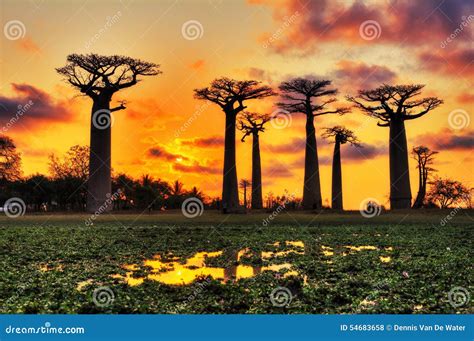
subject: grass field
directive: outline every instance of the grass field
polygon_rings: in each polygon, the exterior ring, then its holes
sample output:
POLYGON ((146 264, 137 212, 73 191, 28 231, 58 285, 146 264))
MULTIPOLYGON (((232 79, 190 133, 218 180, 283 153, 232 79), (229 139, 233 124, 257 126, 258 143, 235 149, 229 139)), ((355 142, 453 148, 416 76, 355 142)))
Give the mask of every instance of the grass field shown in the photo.
POLYGON ((474 233, 472 211, 459 211, 448 221, 449 211, 385 213, 369 219, 355 212, 339 214, 325 213, 282 212, 270 221, 268 212, 242 215, 224 215, 206 212, 200 217, 188 220, 179 212, 152 214, 104 215, 97 218, 93 226, 84 226, 88 215, 42 215, 0 219, 0 313, 311 313, 473 313, 472 301, 461 305, 451 304, 449 300, 460 287, 474 295, 473 242, 474 233))

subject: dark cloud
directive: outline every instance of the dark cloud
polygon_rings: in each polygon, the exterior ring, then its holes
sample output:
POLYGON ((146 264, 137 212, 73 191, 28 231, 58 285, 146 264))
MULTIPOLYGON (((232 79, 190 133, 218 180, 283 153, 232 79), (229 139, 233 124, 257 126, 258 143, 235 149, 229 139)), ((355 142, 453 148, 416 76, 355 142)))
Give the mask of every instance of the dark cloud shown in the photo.
POLYGON ((372 159, 382 155, 386 155, 388 152, 388 148, 383 145, 370 145, 362 142, 361 147, 356 147, 346 144, 342 146, 341 151, 341 157, 343 160, 354 161, 362 161, 372 159))
POLYGON ((342 84, 350 84, 352 88, 361 89, 361 88, 368 89, 380 86, 381 84, 385 83, 389 84, 394 82, 396 78, 396 73, 384 66, 374 65, 368 65, 362 62, 355 62, 345 60, 338 62, 338 66, 333 76, 342 84))
POLYGON ((182 145, 200 147, 219 147, 224 145, 224 138, 220 136, 215 136, 211 137, 203 138, 199 138, 188 140, 181 140, 180 142, 182 145))
POLYGON ((434 133, 426 134, 421 136, 416 139, 417 143, 425 145, 435 150, 472 150, 474 147, 474 130, 455 132, 447 129, 434 133))
POLYGON ((156 146, 151 148, 148 150, 148 155, 154 158, 158 158, 163 159, 169 161, 174 161, 179 158, 183 160, 189 160, 189 158, 179 154, 175 154, 167 151, 164 147, 160 146, 156 146))
POLYGON ((67 121, 72 119, 72 114, 68 108, 68 104, 60 101, 55 100, 47 93, 31 85, 25 84, 11 84, 16 95, 12 97, 0 96, 0 123, 6 126, 11 126, 21 120, 21 124, 28 125, 36 124, 39 121, 47 122, 54 121, 67 121))
POLYGON ((202 165, 197 162, 192 163, 194 164, 188 165, 177 163, 173 164, 173 169, 177 171, 180 171, 185 173, 210 174, 221 174, 222 172, 223 171, 219 168, 212 166, 202 165))
POLYGON ((271 166, 270 167, 263 170, 263 173, 267 176, 271 177, 272 178, 285 178, 292 177, 293 175, 291 171, 283 164, 279 163, 271 166))
MULTIPOLYGON (((353 2, 324 0, 312 1, 288 0, 282 3, 270 1, 265 4, 274 8, 275 30, 284 23, 286 18, 297 13, 297 19, 292 24, 287 26, 270 47, 281 53, 299 50, 303 53, 313 49, 322 41, 336 41, 343 40, 355 44, 363 44, 371 42, 362 38, 359 32, 360 25, 369 20, 376 21, 380 28, 380 34, 376 41, 416 46, 431 44, 439 47, 440 43, 459 28, 463 19, 472 14, 470 0, 430 0, 416 1, 408 0, 378 1, 367 4, 362 1, 353 2)), ((456 35, 457 42, 470 42, 470 29, 465 29, 456 35)), ((267 41, 272 34, 270 31, 263 39, 267 41)))

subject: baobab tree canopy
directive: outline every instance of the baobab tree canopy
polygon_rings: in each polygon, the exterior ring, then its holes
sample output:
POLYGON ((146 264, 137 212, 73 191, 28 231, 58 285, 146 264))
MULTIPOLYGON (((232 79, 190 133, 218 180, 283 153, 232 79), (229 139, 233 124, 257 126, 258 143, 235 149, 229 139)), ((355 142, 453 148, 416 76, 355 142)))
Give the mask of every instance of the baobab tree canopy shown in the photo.
POLYGON ((210 87, 199 89, 194 89, 196 99, 208 100, 219 105, 225 112, 235 110, 234 115, 246 108, 243 104, 243 101, 251 99, 257 99, 272 96, 276 93, 269 87, 264 85, 261 85, 259 81, 253 80, 249 80, 239 81, 225 77, 213 80, 210 87), (238 106, 234 107, 237 102, 238 106))
POLYGON ((389 126, 392 119, 401 120, 410 120, 418 118, 426 114, 444 102, 436 97, 429 97, 418 99, 412 99, 419 95, 424 87, 424 85, 384 85, 372 90, 360 90, 358 94, 357 98, 350 96, 346 99, 354 103, 357 107, 370 116, 381 120, 377 124, 384 127, 389 126), (377 103, 373 105, 362 102, 377 103))
POLYGON ((150 76, 157 75, 161 72, 158 64, 147 62, 141 60, 119 55, 105 56, 94 54, 83 55, 79 54, 72 54, 67 57, 67 64, 63 67, 55 69, 57 72, 65 77, 67 82, 78 89, 84 94, 94 99, 105 92, 111 95, 119 90, 133 86, 139 82, 138 76, 150 76))
POLYGON ((120 90, 133 86, 139 82, 139 76, 152 76, 161 73, 157 64, 119 55, 107 56, 102 56, 95 54, 82 55, 78 54, 72 54, 67 57, 67 64, 63 67, 56 69, 59 74, 63 75, 68 83, 93 100, 91 115, 89 171, 87 209, 92 212, 102 209, 111 209, 102 206, 111 192, 111 136, 112 112, 125 109, 124 101, 118 106, 110 108, 110 104, 113 94, 120 90))
POLYGON ((244 142, 246 137, 250 135, 257 135, 261 132, 265 131, 264 125, 271 120, 271 116, 267 114, 262 114, 249 112, 245 112, 240 116, 238 129, 244 133, 241 139, 242 142, 244 142))
POLYGON ((333 127, 324 129, 324 133, 322 135, 323 138, 327 138, 334 137, 335 139, 334 143, 338 143, 337 142, 341 144, 350 143, 351 145, 360 146, 359 140, 358 140, 353 131, 350 130, 342 126, 335 126, 333 127))

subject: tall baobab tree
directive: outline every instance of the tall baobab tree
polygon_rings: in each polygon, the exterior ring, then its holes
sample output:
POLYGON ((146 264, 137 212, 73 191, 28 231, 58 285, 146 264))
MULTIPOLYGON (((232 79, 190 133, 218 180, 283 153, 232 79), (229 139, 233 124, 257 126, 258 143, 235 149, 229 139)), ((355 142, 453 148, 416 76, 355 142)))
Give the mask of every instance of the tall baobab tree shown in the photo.
POLYGON ((262 185, 261 164, 259 138, 259 133, 265 131, 264 125, 271 119, 270 115, 246 112, 245 112, 240 116, 238 129, 245 133, 240 141, 244 142, 247 136, 252 135, 252 180, 251 209, 259 209, 263 208, 262 185))
POLYGON ((283 101, 277 104, 281 109, 290 113, 303 113, 306 117, 305 175, 304 174, 303 207, 306 209, 318 209, 322 208, 322 202, 317 147, 314 120, 315 117, 330 114, 342 115, 349 112, 348 108, 341 107, 330 110, 326 106, 336 101, 337 89, 331 88, 331 80, 314 80, 302 78, 296 78, 282 83, 279 87, 282 93, 281 97, 283 101))
POLYGON ((444 102, 436 97, 416 98, 424 87, 424 85, 383 85, 375 89, 369 90, 359 90, 357 97, 348 96, 347 99, 366 114, 371 117, 378 119, 377 125, 383 127, 390 127, 389 140, 390 178, 390 204, 392 209, 405 209, 411 207, 411 195, 409 171, 407 141, 405 127, 405 121, 416 119, 425 115, 444 102))
POLYGON ((412 148, 412 154, 413 158, 417 161, 417 167, 419 171, 419 188, 417 196, 413 204, 412 208, 419 208, 423 207, 424 202, 426 194, 427 181, 431 172, 435 171, 435 169, 429 166, 433 165, 434 157, 439 152, 430 150, 428 147, 422 145, 412 148))
POLYGON ((244 189, 243 190, 244 203, 244 207, 246 210, 248 206, 247 195, 247 188, 248 188, 252 185, 251 181, 250 181, 246 179, 242 179, 239 183, 240 188, 244 189))
POLYGON ((224 212, 232 212, 239 208, 238 185, 236 167, 236 154, 235 145, 236 123, 237 115, 247 108, 243 103, 248 100, 265 98, 276 94, 269 86, 261 85, 259 81, 249 80, 240 81, 223 77, 213 81, 209 87, 194 90, 196 99, 207 100, 218 105, 222 109, 225 114, 225 144, 223 176, 222 207, 224 212))
POLYGON ((325 131, 322 136, 325 138, 334 138, 335 145, 334 150, 332 168, 332 203, 331 207, 334 209, 342 210, 343 208, 342 174, 340 150, 340 145, 348 143, 356 147, 360 147, 359 141, 355 135, 352 131, 341 126, 337 126, 330 128, 324 128, 325 131))
POLYGON ((111 191, 111 130, 112 120, 111 113, 126 108, 124 102, 117 106, 111 108, 110 103, 114 94, 120 90, 136 85, 139 81, 139 76, 151 76, 160 74, 159 65, 124 56, 103 56, 95 54, 82 55, 78 54, 72 54, 67 57, 67 64, 63 67, 55 69, 59 74, 63 76, 68 83, 80 91, 80 93, 91 98, 92 104, 90 135, 90 153, 88 187, 87 209, 92 212, 96 211, 103 205, 111 191))

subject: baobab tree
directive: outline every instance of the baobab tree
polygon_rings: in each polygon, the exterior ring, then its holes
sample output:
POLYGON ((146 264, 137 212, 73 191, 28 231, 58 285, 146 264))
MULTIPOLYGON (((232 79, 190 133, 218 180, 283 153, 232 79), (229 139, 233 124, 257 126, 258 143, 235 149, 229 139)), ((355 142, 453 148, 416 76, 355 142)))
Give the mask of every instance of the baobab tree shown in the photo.
POLYGON ((431 184, 430 192, 428 194, 429 199, 433 202, 437 202, 442 209, 448 208, 452 205, 459 205, 463 202, 471 202, 471 194, 472 190, 465 186, 460 182, 455 180, 449 179, 437 178, 429 184, 431 184))
POLYGON ((325 128, 322 137, 327 138, 334 138, 335 145, 334 150, 332 168, 332 188, 331 207, 334 209, 343 210, 342 172, 341 165, 340 146, 347 143, 360 148, 360 144, 355 134, 351 130, 347 129, 342 126, 336 126, 331 128, 325 128))
POLYGON ((247 195, 247 189, 252 185, 251 181, 246 179, 242 179, 239 183, 240 188, 244 189, 243 190, 244 203, 244 207, 246 210, 248 206, 247 195))
POLYGON ((269 86, 261 85, 259 81, 251 80, 240 81, 223 77, 213 81, 209 87, 194 90, 196 99, 206 100, 216 104, 222 109, 225 114, 225 129, 223 181, 222 200, 222 207, 224 212, 231 212, 237 210, 239 206, 238 187, 236 164, 236 154, 235 145, 236 123, 237 115, 247 108, 244 104, 245 101, 253 99, 260 99, 275 95, 274 91, 269 86))
POLYGON ((245 142, 245 137, 252 135, 252 183, 251 206, 252 209, 259 209, 263 208, 262 185, 261 164, 259 138, 259 133, 265 131, 264 125, 271 119, 270 115, 246 112, 245 112, 240 116, 238 129, 242 131, 244 134, 240 141, 245 142))
POLYGON ((282 102, 277 104, 282 110, 288 113, 303 113, 306 117, 306 128, 305 168, 303 196, 303 207, 306 209, 322 209, 322 203, 317 145, 314 121, 314 117, 330 114, 342 115, 349 112, 349 108, 341 107, 333 109, 328 109, 327 105, 335 102, 336 98, 332 97, 338 93, 337 89, 331 88, 331 80, 314 80, 302 78, 296 78, 282 83, 279 87, 282 93, 282 102), (323 100, 319 98, 327 98, 323 100))
POLYGON ((426 195, 427 181, 431 172, 435 171, 435 169, 429 166, 433 165, 434 157, 439 152, 430 150, 428 147, 422 145, 412 148, 412 154, 413 158, 417 161, 417 167, 419 171, 419 188, 417 196, 413 204, 412 208, 419 208, 423 207, 426 195))
MULTIPOLYGON (((124 100, 117 106, 111 108, 110 104, 113 96, 118 91, 136 85, 139 81, 139 76, 151 76, 160 74, 159 65, 124 56, 103 56, 95 54, 82 55, 78 54, 72 54, 67 57, 67 64, 63 67, 55 69, 59 74, 64 76, 65 80, 82 94, 91 98, 92 102, 90 137, 90 151, 88 188, 87 209, 92 212, 96 211, 103 205, 111 191, 111 130, 112 120, 111 113, 117 111, 126 109, 124 100)), ((103 206, 102 209, 110 209, 112 208, 103 206)))
POLYGON ((411 195, 409 171, 407 141, 405 127, 405 121, 416 119, 425 115, 444 102, 436 97, 416 98, 424 87, 424 85, 383 85, 375 89, 369 90, 359 90, 357 97, 348 96, 347 99, 366 114, 371 117, 378 119, 377 125, 381 127, 390 127, 389 138, 390 182, 390 204, 392 209, 405 209, 411 207, 411 195))
POLYGON ((4 136, 0 136, 0 186, 8 182, 12 182, 21 179, 22 175, 21 164, 21 155, 17 152, 15 143, 10 137, 2 135, 4 136))

